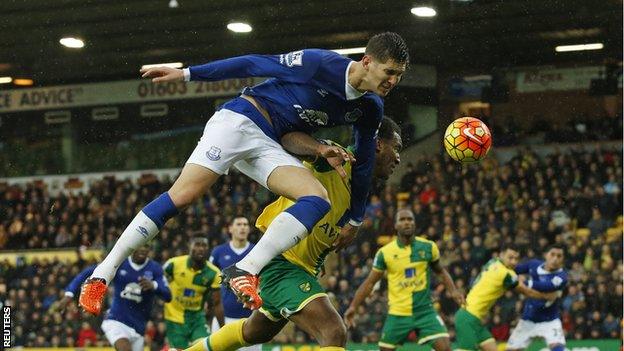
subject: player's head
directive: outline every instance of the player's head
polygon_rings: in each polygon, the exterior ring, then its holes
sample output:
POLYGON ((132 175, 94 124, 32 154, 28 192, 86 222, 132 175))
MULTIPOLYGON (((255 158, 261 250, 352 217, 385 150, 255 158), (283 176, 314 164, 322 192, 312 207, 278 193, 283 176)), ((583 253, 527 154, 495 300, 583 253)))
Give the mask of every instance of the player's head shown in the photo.
POLYGON ((208 256, 209 243, 207 238, 202 236, 196 236, 191 239, 190 244, 190 254, 192 261, 199 262, 207 260, 208 256))
POLYGON ((393 172, 395 168, 400 162, 400 158, 399 154, 402 147, 401 131, 398 125, 391 119, 387 117, 384 117, 379 128, 376 149, 376 155, 374 173, 374 177, 384 180, 388 179, 393 172))
POLYGON ((228 230, 231 236, 232 240, 236 240, 247 241, 248 236, 250 232, 250 227, 248 219, 244 217, 235 217, 229 225, 228 230))
POLYGON ((545 259, 545 265, 547 270, 552 271, 557 270, 563 267, 565 251, 563 246, 559 244, 554 244, 549 246, 546 250, 544 255, 545 259))
POLYGON ((507 268, 514 269, 518 263, 520 258, 520 252, 516 245, 510 244, 506 244, 501 247, 499 257, 502 262, 507 268))
POLYGON ((410 237, 414 235, 416 228, 415 217, 413 213, 410 209, 405 208, 398 210, 395 216, 395 229, 398 236, 406 237, 410 237))
POLYGON ((135 250, 131 256, 132 261, 137 264, 142 264, 147 260, 149 253, 151 249, 151 245, 148 243, 141 246, 135 250))
POLYGON ((366 70, 367 89, 380 96, 386 96, 399 82, 409 63, 409 55, 407 45, 401 36, 396 33, 390 32, 385 32, 373 36, 368 42, 365 50, 365 54, 361 61, 363 66, 366 70))

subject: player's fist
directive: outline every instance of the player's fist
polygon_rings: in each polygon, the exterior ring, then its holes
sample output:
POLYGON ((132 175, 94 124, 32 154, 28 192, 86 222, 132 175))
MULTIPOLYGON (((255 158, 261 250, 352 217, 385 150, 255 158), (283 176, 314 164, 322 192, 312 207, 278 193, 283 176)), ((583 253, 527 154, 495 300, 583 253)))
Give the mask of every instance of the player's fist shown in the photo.
POLYGON ((332 248, 334 252, 338 252, 352 244, 356 237, 359 229, 359 227, 350 225, 352 224, 346 223, 342 228, 339 235, 334 244, 332 248))
POLYGON ((347 175, 343 167, 344 162, 355 162, 355 158, 343 148, 338 146, 332 145, 328 145, 320 143, 317 152, 317 156, 325 158, 330 165, 337 171, 342 178, 346 178, 347 175))
POLYGON ((152 82, 156 83, 161 82, 170 82, 183 81, 184 77, 183 70, 169 67, 154 67, 150 68, 143 68, 139 71, 142 75, 142 78, 152 78, 152 82))
POLYGON ((154 289, 155 288, 154 283, 152 280, 147 279, 144 277, 140 277, 139 280, 139 286, 140 286, 142 291, 150 291, 154 289))
POLYGON ((355 308, 354 308, 350 306, 345 312, 343 318, 347 328, 351 328, 355 326, 355 308))

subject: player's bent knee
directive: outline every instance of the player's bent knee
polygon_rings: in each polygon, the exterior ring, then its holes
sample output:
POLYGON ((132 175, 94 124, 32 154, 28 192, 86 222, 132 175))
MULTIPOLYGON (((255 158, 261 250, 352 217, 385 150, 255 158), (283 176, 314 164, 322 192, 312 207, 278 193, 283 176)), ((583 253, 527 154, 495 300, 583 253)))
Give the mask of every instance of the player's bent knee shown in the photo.
POLYGON ((318 342, 323 346, 345 346, 347 339, 347 330, 345 325, 341 322, 342 323, 327 323, 321 332, 321 339, 323 339, 318 342))

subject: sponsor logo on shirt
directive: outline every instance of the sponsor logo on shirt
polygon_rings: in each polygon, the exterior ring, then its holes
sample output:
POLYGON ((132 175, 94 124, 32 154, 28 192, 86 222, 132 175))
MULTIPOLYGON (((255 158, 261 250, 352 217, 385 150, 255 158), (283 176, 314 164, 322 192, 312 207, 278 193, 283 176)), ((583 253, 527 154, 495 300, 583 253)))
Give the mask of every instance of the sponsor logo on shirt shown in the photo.
POLYGON ((345 121, 349 123, 355 122, 357 120, 363 115, 363 112, 358 108, 357 108, 352 111, 346 113, 344 117, 345 121))

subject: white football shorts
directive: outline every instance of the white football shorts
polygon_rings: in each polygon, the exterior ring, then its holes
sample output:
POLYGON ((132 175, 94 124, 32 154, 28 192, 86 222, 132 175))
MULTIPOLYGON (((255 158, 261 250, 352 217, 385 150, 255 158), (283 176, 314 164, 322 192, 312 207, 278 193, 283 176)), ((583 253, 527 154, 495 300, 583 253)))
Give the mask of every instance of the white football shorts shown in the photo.
POLYGON ((122 338, 128 339, 131 345, 133 351, 143 351, 144 347, 144 337, 140 335, 132 328, 120 322, 115 320, 107 319, 102 322, 101 327, 102 330, 105 334, 110 344, 114 347, 115 342, 122 338))
POLYGON ((289 166, 304 167, 301 161, 284 150, 281 145, 269 137, 249 118, 241 114, 225 109, 220 109, 207 122, 202 136, 187 162, 205 167, 219 174, 226 174, 232 166, 251 178, 263 186, 267 188, 267 180, 272 171, 279 166, 289 166))
POLYGON ((507 343, 507 350, 524 349, 528 347, 533 338, 543 338, 548 346, 556 344, 565 345, 565 337, 560 318, 551 321, 536 323, 531 321, 520 319, 517 325, 514 329, 507 343))

